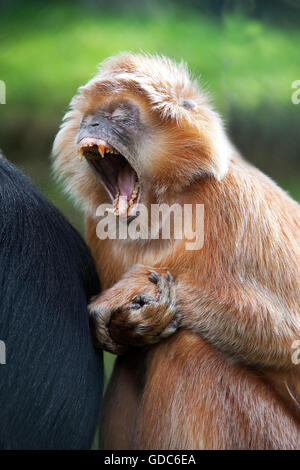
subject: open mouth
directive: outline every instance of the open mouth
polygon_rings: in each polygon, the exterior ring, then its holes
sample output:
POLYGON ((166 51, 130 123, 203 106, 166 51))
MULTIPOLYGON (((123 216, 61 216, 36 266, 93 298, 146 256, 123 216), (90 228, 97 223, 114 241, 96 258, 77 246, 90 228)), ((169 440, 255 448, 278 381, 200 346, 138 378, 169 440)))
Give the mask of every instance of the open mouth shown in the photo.
POLYGON ((135 207, 139 200, 140 196, 140 186, 137 175, 135 171, 124 156, 121 154, 107 142, 101 139, 95 138, 83 138, 78 145, 78 152, 80 159, 84 156, 99 178, 106 189, 112 200, 114 208, 111 210, 116 216, 125 217, 134 216, 136 212, 135 207))

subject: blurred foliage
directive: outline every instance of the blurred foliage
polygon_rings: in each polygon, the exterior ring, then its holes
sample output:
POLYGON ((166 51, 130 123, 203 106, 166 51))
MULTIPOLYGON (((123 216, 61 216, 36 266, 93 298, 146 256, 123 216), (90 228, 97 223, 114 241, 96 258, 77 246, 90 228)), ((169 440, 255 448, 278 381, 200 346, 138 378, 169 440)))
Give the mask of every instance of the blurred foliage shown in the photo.
POLYGON ((236 14, 224 14, 222 26, 211 17, 204 16, 199 13, 192 15, 189 10, 161 11, 160 16, 132 16, 111 14, 97 10, 83 9, 79 5, 71 6, 67 3, 41 4, 38 9, 35 3, 28 2, 22 9, 9 12, 1 17, 1 77, 7 82, 9 107, 30 105, 32 112, 49 112, 61 110, 76 88, 94 74, 97 63, 106 57, 122 50, 160 52, 179 60, 183 57, 195 74, 203 77, 204 84, 208 83, 217 98, 237 104, 242 103, 244 107, 256 108, 265 98, 276 104, 287 105, 290 100, 290 82, 299 73, 299 53, 298 48, 300 32, 297 28, 288 31, 271 26, 258 20, 236 14), (224 84, 221 79, 227 80, 227 92, 232 89, 230 97, 224 95, 224 84))
MULTIPOLYGON (((95 74, 96 64, 106 57, 124 50, 158 52, 179 60, 184 59, 202 86, 212 94, 217 108, 223 114, 230 135, 246 157, 272 176, 300 200, 299 175, 300 161, 299 157, 300 141, 299 123, 300 107, 291 104, 292 82, 300 78, 299 61, 300 32, 298 28, 300 7, 297 0, 276 1, 200 0, 180 1, 130 0, 57 2, 19 1, 2 2, 0 24, 0 79, 5 81, 7 89, 6 105, 0 105, 0 146, 6 155, 29 173, 42 190, 66 215, 79 230, 83 230, 82 215, 78 213, 49 176, 49 156, 53 139, 70 100, 77 88, 95 74)), ((109 376, 113 356, 105 355, 109 376)))

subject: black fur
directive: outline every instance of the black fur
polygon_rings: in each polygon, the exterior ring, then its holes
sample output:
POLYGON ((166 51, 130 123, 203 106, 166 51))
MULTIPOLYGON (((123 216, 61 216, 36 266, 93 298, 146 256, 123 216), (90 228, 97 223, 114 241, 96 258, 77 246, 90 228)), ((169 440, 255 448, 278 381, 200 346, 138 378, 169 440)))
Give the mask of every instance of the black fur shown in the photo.
POLYGON ((99 293, 98 279, 90 252, 79 235, 56 209, 34 187, 28 178, 0 155, 0 340, 6 343, 6 365, 0 364, 0 449, 83 449, 91 446, 98 418, 102 391, 103 375, 102 356, 93 349, 89 328, 87 302, 91 295, 99 293))

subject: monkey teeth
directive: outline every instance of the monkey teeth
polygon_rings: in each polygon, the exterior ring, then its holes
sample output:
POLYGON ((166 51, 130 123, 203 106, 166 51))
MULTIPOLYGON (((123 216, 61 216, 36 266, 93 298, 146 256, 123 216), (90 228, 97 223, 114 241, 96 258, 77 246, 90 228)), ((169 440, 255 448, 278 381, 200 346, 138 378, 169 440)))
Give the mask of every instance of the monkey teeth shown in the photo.
POLYGON ((140 186, 139 182, 136 182, 133 193, 132 194, 131 198, 128 204, 131 207, 132 206, 134 202, 137 198, 139 192, 139 188, 140 186))
POLYGON ((116 155, 120 154, 119 153, 116 149, 112 148, 109 144, 104 141, 100 139, 96 139, 84 138, 80 143, 80 145, 78 149, 78 156, 81 162, 83 156, 84 156, 89 159, 96 159, 100 157, 104 159, 107 154, 116 155), (98 154, 94 153, 89 153, 89 149, 93 147, 97 147, 98 149, 98 154))
POLYGON ((118 190, 113 204, 114 206, 114 207, 113 211, 116 215, 118 211, 118 206, 120 194, 119 188, 118 190))
POLYGON ((105 148, 104 146, 99 144, 98 147, 99 152, 102 158, 104 158, 105 154, 105 148))
POLYGON ((113 205, 114 206, 113 210, 112 208, 108 209, 108 213, 109 211, 117 216, 127 216, 129 210, 133 205, 138 196, 139 192, 139 188, 140 186, 139 182, 136 182, 131 198, 127 204, 126 198, 125 196, 121 196, 122 202, 122 207, 120 207, 120 190, 118 189, 113 205))

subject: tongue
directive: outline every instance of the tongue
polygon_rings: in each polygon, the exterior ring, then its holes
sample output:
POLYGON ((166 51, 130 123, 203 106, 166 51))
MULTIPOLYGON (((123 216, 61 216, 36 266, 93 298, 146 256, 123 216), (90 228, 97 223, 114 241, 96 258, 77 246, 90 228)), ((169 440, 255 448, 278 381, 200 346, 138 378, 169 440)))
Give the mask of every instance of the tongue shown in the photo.
POLYGON ((118 179, 118 185, 120 193, 120 196, 123 196, 125 201, 125 196, 129 203, 136 183, 136 176, 134 171, 127 165, 119 172, 118 179))

